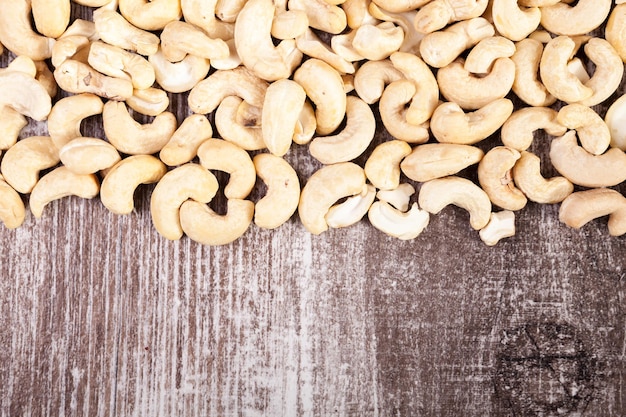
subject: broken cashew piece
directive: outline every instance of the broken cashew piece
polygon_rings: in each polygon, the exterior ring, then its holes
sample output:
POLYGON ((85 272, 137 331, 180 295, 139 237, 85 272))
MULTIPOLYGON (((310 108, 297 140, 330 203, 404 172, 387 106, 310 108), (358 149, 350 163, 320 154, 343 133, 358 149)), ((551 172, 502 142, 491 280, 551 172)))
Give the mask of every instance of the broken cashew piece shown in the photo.
POLYGON ((492 203, 506 210, 517 211, 525 207, 527 203, 527 199, 523 192, 514 186, 513 168, 517 161, 521 155, 517 150, 503 146, 496 146, 486 153, 478 165, 478 179, 482 188, 488 195, 492 203))
POLYGON ((365 216, 376 197, 376 188, 369 184, 365 184, 360 194, 349 197, 343 202, 333 205, 328 211, 325 216, 326 223, 332 228, 339 228, 352 226, 357 223, 365 216))
POLYGON ((130 108, 139 113, 149 116, 157 116, 168 109, 170 102, 167 93, 159 88, 151 87, 146 89, 135 89, 132 96, 127 99, 126 103, 130 108))
POLYGON ((557 122, 557 111, 547 107, 526 107, 515 111, 502 126, 501 131, 501 141, 506 146, 520 151, 524 151, 530 147, 534 139, 534 132, 541 129, 551 136, 562 136, 567 132, 567 128, 561 124, 557 122))
POLYGON ((39 180, 39 175, 40 171, 53 167, 60 162, 57 149, 51 139, 46 136, 34 136, 19 140, 16 144, 6 151, 0 164, 0 170, 5 181, 18 192, 24 194, 30 193, 39 180))
POLYGON ((569 131, 563 136, 552 141, 550 149, 550 159, 555 169, 574 184, 586 187, 604 187, 615 186, 626 180, 626 154, 618 148, 611 148, 602 155, 593 155, 577 144, 576 131, 569 131))
POLYGON ((208 170, 197 164, 188 163, 166 173, 158 182, 151 195, 150 210, 154 227, 164 238, 171 240, 179 240, 183 234, 183 230, 181 226, 180 213, 181 206, 185 201, 192 199, 201 203, 207 203, 211 201, 217 192, 219 184, 214 175, 208 170))
POLYGON ((192 114, 185 119, 173 134, 167 144, 163 147, 159 153, 159 158, 166 164, 170 166, 177 166, 191 161, 196 155, 198 149, 203 142, 212 137, 213 131, 212 127, 208 119, 204 115, 192 114))
POLYGON ((556 121, 567 128, 575 130, 582 147, 588 152, 594 155, 599 155, 605 152, 609 147, 611 140, 610 130, 604 121, 592 108, 579 104, 571 104, 563 107, 559 110, 556 121))
POLYGON ((302 190, 298 210, 302 224, 310 233, 318 235, 327 230, 329 226, 324 218, 332 206, 342 198, 356 195, 361 193, 365 184, 365 174, 362 168, 350 161, 336 164, 324 166, 313 174, 309 179, 302 190))
POLYGON ((63 165, 55 169, 42 177, 32 190, 29 200, 29 206, 31 211, 36 218, 41 218, 46 205, 53 201, 70 196, 77 196, 81 198, 88 199, 98 196, 100 185, 95 174, 76 174, 63 165))
POLYGON ((429 224, 430 214, 425 210, 420 210, 417 203, 413 203, 410 210, 403 212, 382 201, 377 201, 372 204, 368 212, 368 219, 373 226, 387 235, 403 240, 410 240, 419 236, 429 224))
POLYGON ((403 173, 409 178, 415 181, 422 182, 426 182, 438 178, 446 177, 455 174, 464 169, 480 162, 484 155, 483 151, 477 147, 469 145, 441 143, 430 143, 417 146, 412 150, 411 154, 404 158, 400 166, 403 173))
POLYGON ((0 178, 0 219, 7 229, 15 229, 22 225, 25 219, 26 213, 26 209, 21 197, 7 182, 0 178))
POLYGON ((488 246, 495 246, 501 239, 514 236, 515 234, 515 215, 513 211, 507 210, 503 210, 503 211, 491 213, 489 224, 479 231, 479 235, 482 241, 488 246))
POLYGON ((126 158, 120 161, 111 168, 107 173, 102 182, 100 192, 100 198, 104 206, 110 211, 116 214, 123 215, 132 213, 134 209, 134 193, 138 186, 142 184, 149 184, 158 182, 167 172, 167 166, 157 158, 151 155, 134 155, 126 158))
POLYGON ((121 157, 117 149, 108 142, 99 138, 87 137, 78 137, 65 144, 59 151, 59 156, 62 163, 71 171, 77 174, 90 174, 110 168, 120 161, 121 157))
POLYGON ((254 166, 258 176, 267 185, 267 191, 264 197, 259 200, 255 206, 254 223, 259 227, 269 229, 273 229, 280 226, 290 219, 297 209, 300 196, 300 183, 296 172, 289 163, 282 158, 278 156, 270 154, 257 154, 253 160, 254 166))
POLYGON ((256 173, 254 165, 250 156, 247 152, 235 144, 219 139, 208 139, 199 148, 197 153, 201 164, 205 169, 223 171, 230 174, 229 182, 224 189, 224 195, 230 200, 245 199, 251 192, 256 182, 256 173))
POLYGON ((418 199, 418 203, 421 208, 432 214, 437 214, 447 206, 451 204, 462 208, 469 212, 470 219, 470 224, 473 229, 479 230, 485 227, 488 223, 490 219, 492 204, 487 194, 480 187, 469 180, 464 178, 453 176, 435 179, 425 182, 421 187, 418 199))
POLYGON ((415 188, 411 184, 407 183, 402 183, 396 188, 392 190, 379 190, 376 195, 376 196, 380 201, 388 203, 395 208, 403 212, 405 212, 409 210, 410 197, 415 193, 415 188))
POLYGON ((377 188, 383 190, 389 190, 396 189, 400 184, 400 180, 401 172, 400 165, 403 159, 410 154, 412 150, 409 144, 403 141, 397 140, 391 140, 380 144, 374 149, 365 164, 364 169, 366 175, 370 182, 377 188))
POLYGON ((528 199, 534 202, 542 204, 554 204, 562 201, 573 192, 574 188, 573 184, 567 179, 561 176, 545 179, 541 174, 540 166, 541 162, 539 156, 527 151, 522 151, 520 159, 515 164, 513 171, 516 186, 521 190, 528 199))
POLYGON ((578 229, 594 219, 609 215, 608 228, 610 236, 620 236, 626 233, 626 199, 622 194, 615 190, 606 188, 598 188, 573 193, 564 200, 561 205, 559 211, 559 220, 568 226, 573 228, 578 229))

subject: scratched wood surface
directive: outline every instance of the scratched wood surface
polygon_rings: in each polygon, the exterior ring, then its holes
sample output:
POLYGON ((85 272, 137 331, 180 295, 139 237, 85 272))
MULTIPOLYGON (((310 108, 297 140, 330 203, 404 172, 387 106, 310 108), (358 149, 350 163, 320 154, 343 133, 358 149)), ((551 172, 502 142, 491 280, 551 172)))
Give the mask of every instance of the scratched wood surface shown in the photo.
MULTIPOLYGON (((604 218, 576 231, 558 222, 558 206, 530 204, 516 216, 517 235, 489 249, 470 227, 466 213, 451 206, 435 217, 420 238, 405 243, 385 236, 364 221, 353 227, 311 236, 295 217, 276 231, 265 231, 252 226, 240 240, 222 247, 201 246, 185 238, 175 242, 166 241, 152 228, 148 202, 152 187, 144 187, 137 195, 135 212, 127 216, 112 215, 97 201, 72 197, 50 204, 39 221, 29 215, 24 225, 13 232, 0 227, 0 320, 0 416, 320 416, 626 416, 626 282, 625 237, 609 238, 604 218)), ((319 166, 311 161, 304 147, 295 147, 287 157, 304 181, 319 166)), ((186 113, 184 98, 174 98, 171 109, 181 117, 186 113)), ((45 133, 45 125, 30 124, 21 137, 45 133)), ((96 119, 85 130, 96 137, 101 131, 96 119)), ((6 65, 11 56, 3 54, 0 64, 6 65)), ((546 141, 538 151, 546 155, 546 141)))

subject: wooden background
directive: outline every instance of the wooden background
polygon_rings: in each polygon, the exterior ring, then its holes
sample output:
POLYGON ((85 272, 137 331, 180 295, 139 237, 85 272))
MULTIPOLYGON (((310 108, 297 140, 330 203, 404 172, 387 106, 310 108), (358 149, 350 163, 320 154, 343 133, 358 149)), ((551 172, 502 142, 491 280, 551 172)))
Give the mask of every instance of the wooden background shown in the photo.
MULTIPOLYGON (((274 232, 251 227, 239 241, 222 247, 201 246, 187 239, 166 242, 152 227, 149 212, 150 186, 137 193, 137 211, 125 217, 109 213, 99 201, 72 197, 50 204, 39 221, 29 215, 23 227, 11 232, 0 226, 0 382, 0 416, 514 416, 547 415, 626 416, 626 283, 625 238, 609 238, 604 218, 576 231, 558 222, 558 206, 529 204, 516 218, 517 235, 489 249, 469 226, 467 213, 454 207, 446 208, 415 241, 404 242, 387 237, 366 223, 312 237, 295 218, 274 232), (518 335, 526 334, 534 346, 524 346, 518 335)), ((310 160, 305 147, 294 147, 287 157, 304 181, 320 165, 310 160)), ((182 118, 186 113, 184 97, 173 98, 172 109, 182 118)), ((45 124, 30 124, 21 137, 45 132, 45 124)), ((84 134, 97 135, 102 130, 95 119, 84 134)), ((546 156, 547 140, 536 144, 546 156)), ((0 61, 3 67, 11 58, 5 51, 0 61)), ((383 131, 375 141, 385 140, 383 131)))

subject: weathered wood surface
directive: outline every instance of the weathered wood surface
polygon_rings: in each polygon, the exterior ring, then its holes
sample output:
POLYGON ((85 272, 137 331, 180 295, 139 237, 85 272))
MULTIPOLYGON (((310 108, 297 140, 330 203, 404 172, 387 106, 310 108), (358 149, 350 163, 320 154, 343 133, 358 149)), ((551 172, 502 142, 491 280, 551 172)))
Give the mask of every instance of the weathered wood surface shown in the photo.
MULTIPOLYGON (((237 242, 223 247, 203 247, 186 238, 172 243, 161 238, 151 225, 148 204, 151 187, 144 188, 137 197, 137 210, 130 216, 111 215, 97 200, 65 199, 47 206, 43 219, 29 218, 16 232, 0 228, 2 255, 0 259, 0 415, 5 416, 492 416, 556 415, 560 403, 562 416, 626 416, 626 283, 625 238, 609 238, 604 218, 575 231, 558 222, 558 206, 529 205, 517 216, 517 235, 489 249, 469 226, 466 212, 452 207, 445 209, 416 241, 403 242, 386 237, 364 221, 356 226, 312 237, 295 218, 274 232, 253 227, 237 242)), ((304 181, 316 167, 300 147, 288 155, 304 181)), ((21 136, 40 133, 44 127, 32 124, 21 136)), ((98 134, 98 125, 86 128, 98 134)))

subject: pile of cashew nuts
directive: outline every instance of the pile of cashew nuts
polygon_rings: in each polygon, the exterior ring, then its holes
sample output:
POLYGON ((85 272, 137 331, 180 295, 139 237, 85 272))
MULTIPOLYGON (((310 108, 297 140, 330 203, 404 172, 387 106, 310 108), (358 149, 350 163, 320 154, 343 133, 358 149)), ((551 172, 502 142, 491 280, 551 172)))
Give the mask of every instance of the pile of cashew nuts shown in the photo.
POLYGON ((626 180, 626 96, 615 97, 621 86, 626 58, 626 2, 619 0, 427 0, 74 0, 6 0, 0 0, 0 51, 8 49, 8 66, 0 69, 0 218, 8 229, 19 227, 26 218, 26 200, 33 215, 40 219, 48 203, 69 195, 100 199, 106 208, 120 216, 134 211, 134 193, 141 184, 156 184, 149 198, 153 227, 168 240, 186 236, 207 245, 227 244, 241 237, 251 226, 276 229, 297 213, 305 229, 314 234, 355 224, 367 216, 372 226, 397 239, 414 239, 427 228, 430 216, 453 204, 468 211, 470 225, 488 246, 515 234, 515 214, 529 203, 560 204, 559 220, 575 229, 606 215, 610 236, 626 234, 626 198, 614 188, 626 180), (283 158, 295 146, 307 146, 310 155, 323 165, 301 186, 297 171, 283 158), (560 176, 543 178, 540 157, 530 151, 537 129, 552 137, 548 161, 560 176), (229 174, 223 193, 227 200, 227 214, 218 214, 208 205, 221 189, 215 171, 229 174), (189 112, 181 123, 169 109, 172 94, 186 93, 189 112), (105 138, 84 137, 80 127, 91 117, 101 118, 105 138), (48 136, 20 137, 29 121, 47 122, 48 136), (91 7, 92 20, 72 19, 72 7, 91 7), (268 189, 256 203, 249 196, 259 178, 268 189), (475 145, 496 134, 501 142, 485 151, 475 145), (393 137, 375 146, 373 141, 382 127, 393 137), (469 166, 477 168, 477 182, 459 174, 469 166), (613 100, 606 115, 599 115, 592 107, 613 100), (148 124, 136 121, 138 113, 150 118, 148 124))

